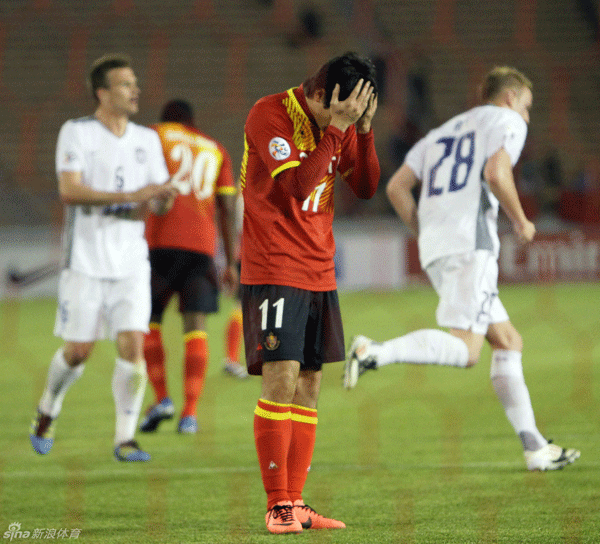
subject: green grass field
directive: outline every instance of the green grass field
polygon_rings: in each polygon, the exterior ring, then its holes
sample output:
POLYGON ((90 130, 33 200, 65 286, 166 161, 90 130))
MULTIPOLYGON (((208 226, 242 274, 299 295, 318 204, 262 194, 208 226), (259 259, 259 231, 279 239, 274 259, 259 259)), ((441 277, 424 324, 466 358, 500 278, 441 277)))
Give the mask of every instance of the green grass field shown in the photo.
MULTIPOLYGON (((114 410, 110 385, 115 351, 110 342, 99 342, 83 376, 68 393, 57 426, 54 448, 48 456, 35 455, 29 443, 28 427, 44 385, 48 364, 60 341, 52 336, 55 306, 54 300, 12 300, 0 305, 0 540, 28 542, 36 535, 48 540, 48 528, 84 543, 264 543, 282 539, 304 542, 351 544, 392 543, 600 543, 600 311, 600 285, 574 285, 506 286, 501 289, 502 300, 525 340, 524 369, 540 430, 561 445, 580 448, 581 460, 559 472, 532 473, 526 472, 520 445, 495 397, 489 379, 490 350, 485 347, 479 364, 471 369, 395 365, 366 374, 352 392, 341 388, 342 362, 326 366, 319 409, 317 443, 304 499, 318 510, 348 523, 344 531, 305 531, 302 535, 278 536, 268 534, 264 525, 265 499, 253 445, 252 414, 259 394, 260 379, 241 381, 222 374, 223 327, 232 302, 223 299, 221 313, 209 319, 211 362, 198 417, 203 429, 196 437, 177 436, 175 419, 164 423, 157 433, 137 437, 154 458, 149 464, 121 464, 112 457, 114 410), (32 534, 26 539, 8 530, 13 522, 32 534)), ((417 288, 399 292, 341 294, 346 338, 361 332, 381 341, 421 327, 435 327, 434 314, 437 299, 431 289, 417 288)), ((171 394, 180 407, 182 350, 179 317, 171 308, 165 322, 171 394)), ((149 385, 145 405, 153 402, 149 385)))

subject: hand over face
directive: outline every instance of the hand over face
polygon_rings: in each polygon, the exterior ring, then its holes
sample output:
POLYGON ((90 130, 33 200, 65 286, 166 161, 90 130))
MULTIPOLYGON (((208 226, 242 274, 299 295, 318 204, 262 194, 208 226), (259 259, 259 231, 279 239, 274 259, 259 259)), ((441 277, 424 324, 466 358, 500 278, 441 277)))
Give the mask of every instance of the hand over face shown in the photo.
MULTIPOLYGON (((355 87, 347 98, 343 101, 339 101, 340 86, 337 83, 333 91, 330 104, 331 120, 330 124, 344 131, 351 125, 357 122, 364 115, 369 114, 367 132, 370 128, 370 123, 375 111, 377 104, 376 98, 373 92, 373 88, 370 82, 360 79, 355 87)), ((364 121, 361 125, 365 125, 364 121)), ((359 129, 363 128, 359 125, 359 129)))
POLYGON ((372 94, 369 100, 368 106, 364 113, 356 123, 358 132, 364 134, 369 132, 371 128, 371 123, 377 108, 377 94, 372 94))

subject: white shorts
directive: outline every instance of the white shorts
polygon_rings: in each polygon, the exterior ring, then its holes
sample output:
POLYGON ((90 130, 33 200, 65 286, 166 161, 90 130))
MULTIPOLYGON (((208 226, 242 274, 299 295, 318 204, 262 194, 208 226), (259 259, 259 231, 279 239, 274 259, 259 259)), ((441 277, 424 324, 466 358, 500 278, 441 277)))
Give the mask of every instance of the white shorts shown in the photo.
POLYGON ((59 280, 58 305, 55 323, 54 334, 67 341, 88 342, 108 338, 112 340, 116 339, 117 333, 123 331, 148 331, 151 310, 150 265, 139 267, 134 275, 121 279, 99 279, 68 269, 61 272, 59 280))
POLYGON ((485 335, 490 324, 508 321, 509 317, 498 296, 497 282, 498 278, 498 263, 492 252, 485 250, 479 250, 468 253, 458 254, 438 259, 429 265, 426 270, 432 284, 439 296, 439 302, 436 312, 438 326, 465 330, 470 330, 475 333, 485 335))

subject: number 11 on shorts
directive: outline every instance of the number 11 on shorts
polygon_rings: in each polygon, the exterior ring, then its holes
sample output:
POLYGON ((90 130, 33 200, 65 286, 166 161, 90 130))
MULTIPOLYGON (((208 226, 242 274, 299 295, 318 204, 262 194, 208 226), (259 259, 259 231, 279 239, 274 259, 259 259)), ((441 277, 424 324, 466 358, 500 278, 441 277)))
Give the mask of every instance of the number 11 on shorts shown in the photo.
MULTIPOLYGON (((276 309, 275 317, 275 321, 274 328, 281 328, 283 318, 284 298, 282 297, 271 305, 276 309)), ((269 307, 269 300, 265 299, 259 307, 261 311, 262 315, 261 324, 261 329, 266 331, 267 327, 267 319, 269 307)))

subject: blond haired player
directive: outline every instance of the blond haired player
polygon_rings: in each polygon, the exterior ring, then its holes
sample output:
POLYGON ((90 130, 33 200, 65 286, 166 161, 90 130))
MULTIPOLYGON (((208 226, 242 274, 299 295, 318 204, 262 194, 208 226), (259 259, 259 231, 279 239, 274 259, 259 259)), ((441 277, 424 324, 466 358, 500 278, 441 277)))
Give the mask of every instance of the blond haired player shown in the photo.
POLYGON ((365 371, 393 363, 413 363, 447 365, 466 368, 477 363, 485 339, 492 348, 491 381, 508 419, 522 443, 528 470, 551 470, 561 468, 577 459, 581 452, 549 443, 537 429, 529 395, 524 379, 521 358, 523 344, 521 336, 512 324, 498 296, 498 259, 500 244, 497 231, 498 212, 500 205, 511 222, 516 236, 521 243, 531 242, 535 234, 535 226, 526 218, 516 191, 512 170, 520 156, 526 137, 532 98, 532 84, 522 73, 512 67, 496 67, 485 76, 481 91, 483 104, 453 118, 429 133, 410 150, 403 164, 388 182, 387 194, 397 213, 418 239, 420 262, 440 297, 436 315, 438 324, 449 329, 449 333, 438 330, 419 330, 379 344, 363 336, 354 337, 345 368, 344 385, 350 390, 365 371), (420 181, 422 185, 418 206, 411 191, 420 181))

